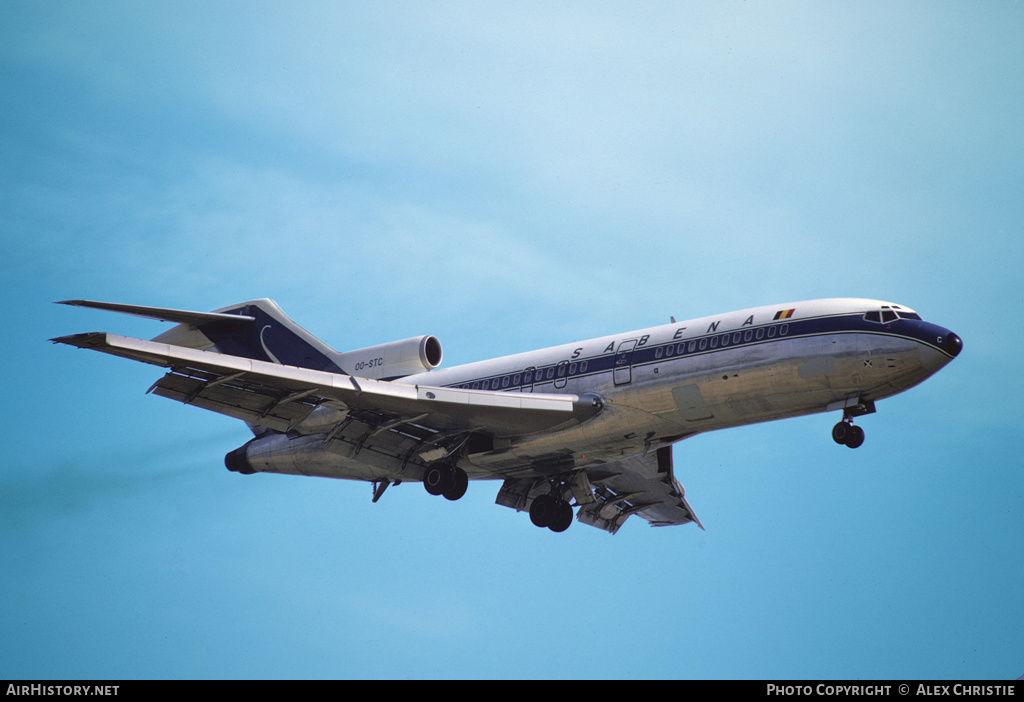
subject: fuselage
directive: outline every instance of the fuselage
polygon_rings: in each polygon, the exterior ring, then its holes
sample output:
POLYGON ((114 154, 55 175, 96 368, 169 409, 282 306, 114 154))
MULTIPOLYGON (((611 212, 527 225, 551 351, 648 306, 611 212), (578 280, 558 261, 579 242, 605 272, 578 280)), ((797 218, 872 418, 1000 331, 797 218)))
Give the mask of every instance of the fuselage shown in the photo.
POLYGON ((491 449, 467 456, 462 463, 472 475, 475 468, 504 471, 543 465, 555 456, 575 467, 611 461, 702 432, 838 409, 857 403, 871 403, 911 388, 936 372, 960 352, 961 340, 946 328, 924 321, 911 308, 883 301, 846 298, 817 300, 760 307, 647 328, 401 378, 401 383, 519 392, 594 394, 602 399, 606 408, 589 422, 561 432, 499 439, 491 449))
MULTIPOLYGON (((963 347, 959 337, 947 329, 925 321, 908 307, 875 300, 842 298, 771 305, 652 327, 398 378, 394 382, 422 387, 449 387, 515 393, 561 393, 591 398, 597 410, 588 419, 541 432, 473 434, 448 459, 473 479, 520 479, 563 475, 650 452, 699 433, 827 411, 843 411, 844 420, 874 411, 875 402, 913 387, 946 365, 963 347)), ((272 472, 378 481, 423 480, 427 460, 419 458, 422 437, 405 435, 416 430, 412 420, 385 432, 377 421, 364 420, 348 423, 337 409, 320 407, 298 425, 296 434, 264 433, 234 454, 232 470, 272 472)))
POLYGON ((815 413, 841 410, 841 420, 832 427, 832 441, 852 449, 864 443, 865 432, 853 419, 875 411, 875 402, 913 387, 943 367, 963 349, 959 336, 900 305, 874 300, 844 298, 771 305, 651 327, 440 370, 441 344, 431 335, 338 353, 297 325, 271 300, 261 298, 208 313, 76 299, 65 303, 178 322, 174 328, 149 341, 100 332, 71 335, 54 340, 172 369, 151 387, 152 393, 247 421, 256 437, 224 456, 227 469, 244 474, 267 472, 373 481, 375 502, 390 484, 419 480, 430 494, 456 500, 464 495, 470 478, 503 480, 495 502, 529 512, 533 524, 561 532, 572 522, 574 502, 578 520, 614 533, 634 513, 656 526, 698 522, 673 471, 672 443, 699 433, 815 413))

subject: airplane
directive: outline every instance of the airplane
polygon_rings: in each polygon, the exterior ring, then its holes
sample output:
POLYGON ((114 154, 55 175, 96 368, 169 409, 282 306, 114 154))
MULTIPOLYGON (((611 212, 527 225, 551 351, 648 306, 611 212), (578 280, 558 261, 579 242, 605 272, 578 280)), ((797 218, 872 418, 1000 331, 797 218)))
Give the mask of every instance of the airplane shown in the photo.
POLYGON ((853 419, 875 412, 875 402, 911 388, 937 372, 962 351, 962 338, 902 305, 870 299, 836 298, 764 306, 667 324, 443 369, 440 340, 428 334, 348 352, 337 352, 291 320, 271 299, 258 299, 207 312, 71 299, 60 304, 119 312, 176 323, 150 341, 101 332, 62 336, 51 341, 170 368, 147 392, 246 421, 255 438, 224 456, 227 469, 244 475, 264 472, 370 481, 376 503, 390 485, 421 481, 429 494, 456 501, 465 494, 470 480, 502 480, 495 503, 528 513, 533 525, 562 533, 575 520, 615 534, 634 513, 654 527, 694 523, 703 529, 674 473, 672 444, 700 433, 823 412, 842 412, 830 435, 837 444, 857 449, 866 436, 853 419))

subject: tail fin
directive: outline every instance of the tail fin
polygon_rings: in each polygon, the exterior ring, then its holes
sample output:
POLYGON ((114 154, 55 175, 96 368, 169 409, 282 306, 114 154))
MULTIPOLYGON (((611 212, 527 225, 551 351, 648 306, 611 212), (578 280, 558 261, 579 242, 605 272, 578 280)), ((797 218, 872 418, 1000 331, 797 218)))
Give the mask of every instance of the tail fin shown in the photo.
MULTIPOLYGON (((336 361, 339 353, 291 320, 274 301, 265 298, 237 304, 214 311, 218 313, 247 316, 254 318, 252 323, 238 327, 225 327, 215 322, 199 327, 200 331, 213 342, 215 349, 222 353, 306 368, 331 372, 343 372, 336 361)), ((174 332, 172 328, 166 334, 174 332)))
POLYGON ((152 340, 173 345, 207 350, 258 360, 331 372, 344 372, 338 364, 339 353, 295 323, 271 299, 259 299, 241 303, 210 312, 202 312, 80 300, 71 300, 60 303, 113 311, 179 323, 175 326, 152 340))

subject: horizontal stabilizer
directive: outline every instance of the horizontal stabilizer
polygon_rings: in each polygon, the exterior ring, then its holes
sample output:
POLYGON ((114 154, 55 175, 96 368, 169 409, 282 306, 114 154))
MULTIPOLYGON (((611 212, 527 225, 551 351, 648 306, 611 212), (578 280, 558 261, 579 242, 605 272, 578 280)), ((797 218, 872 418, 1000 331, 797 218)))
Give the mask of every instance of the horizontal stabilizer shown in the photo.
POLYGON ((106 310, 165 321, 192 325, 198 327, 211 323, 232 324, 242 325, 254 322, 255 318, 247 315, 210 312, 202 312, 165 308, 84 300, 67 300, 56 303, 74 306, 106 310))

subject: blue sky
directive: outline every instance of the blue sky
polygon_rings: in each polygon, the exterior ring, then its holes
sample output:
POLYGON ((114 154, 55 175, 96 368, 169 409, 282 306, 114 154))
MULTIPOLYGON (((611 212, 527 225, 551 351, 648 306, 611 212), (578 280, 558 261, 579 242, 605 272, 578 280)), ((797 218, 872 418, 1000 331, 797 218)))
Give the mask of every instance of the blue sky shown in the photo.
POLYGON ((1020 2, 466 3, 7 2, 0 5, 0 286, 10 334, 3 351, 8 458, 0 472, 0 677, 9 678, 560 678, 1015 678, 1024 673, 1024 461, 1019 450, 1024 250, 1024 7, 1020 2), (102 329, 149 338, 166 328, 157 322, 50 304, 58 299, 87 298, 204 310, 271 296, 298 322, 342 351, 427 333, 440 337, 448 365, 750 306, 831 296, 873 297, 903 303, 963 336, 966 351, 938 375, 862 419, 868 442, 855 452, 831 443, 829 414, 693 437, 675 447, 676 472, 707 531, 629 523, 615 536, 577 524, 560 536, 533 527, 526 516, 493 504, 498 483, 475 483, 458 504, 429 498, 417 484, 393 488, 375 505, 365 483, 227 473, 221 457, 250 437, 242 423, 144 394, 158 369, 46 343, 53 336, 102 329))

